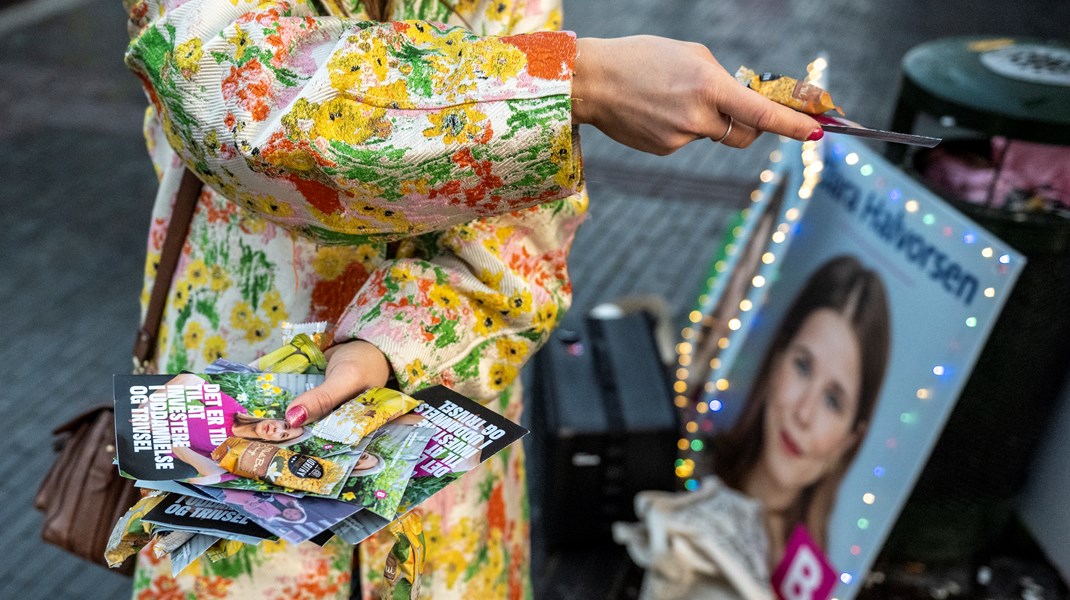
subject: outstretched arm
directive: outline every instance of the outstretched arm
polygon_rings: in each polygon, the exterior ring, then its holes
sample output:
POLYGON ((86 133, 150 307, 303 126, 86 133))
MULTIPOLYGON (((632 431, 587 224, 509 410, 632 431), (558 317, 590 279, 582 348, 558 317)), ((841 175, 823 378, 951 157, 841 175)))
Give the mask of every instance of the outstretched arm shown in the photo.
POLYGON ((573 81, 573 122, 593 124, 619 143, 654 154, 668 154, 695 140, 709 138, 734 147, 746 147, 761 133, 767 131, 800 140, 817 140, 824 134, 818 123, 809 116, 778 104, 739 84, 717 61, 704 45, 651 36, 635 36, 610 39, 582 38, 577 40, 576 72, 573 81))
POLYGON ((821 134, 814 119, 773 103, 737 83, 702 45, 648 36, 576 40, 569 32, 535 32, 501 37, 476 35, 459 28, 419 21, 380 23, 314 15, 307 3, 296 0, 148 0, 130 5, 131 23, 135 35, 126 62, 140 76, 160 122, 180 159, 221 194, 288 228, 329 243, 360 243, 371 237, 399 239, 568 197, 581 186, 578 145, 559 145, 573 123, 591 123, 622 144, 664 155, 697 138, 720 138, 734 124, 724 143, 744 147, 762 130, 802 139, 821 134))

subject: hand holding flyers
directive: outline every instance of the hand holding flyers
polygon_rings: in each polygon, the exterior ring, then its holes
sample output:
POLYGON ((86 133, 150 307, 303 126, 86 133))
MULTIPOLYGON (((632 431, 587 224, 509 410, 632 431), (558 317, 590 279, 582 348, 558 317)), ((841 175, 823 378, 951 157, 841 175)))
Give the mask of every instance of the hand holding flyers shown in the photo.
MULTIPOLYGON (((429 388, 411 397, 393 390, 373 388, 346 404, 322 422, 294 427, 281 418, 295 397, 323 382, 322 375, 290 375, 248 372, 227 372, 206 374, 115 376, 115 390, 118 462, 123 474, 141 479, 144 487, 174 490, 185 483, 199 483, 198 493, 212 497, 280 538, 293 542, 328 539, 333 533, 354 544, 377 531, 527 432, 477 403, 444 388, 429 388), (303 493, 279 486, 284 470, 316 482, 337 467, 345 470, 337 487, 311 486, 303 493), (259 460, 261 453, 226 451, 226 444, 266 449, 272 457, 259 460), (229 473, 211 458, 214 449, 235 473, 257 475, 255 481, 229 473), (266 515, 268 507, 284 507, 266 515)), ((249 533, 204 529, 217 538, 253 541, 249 533)), ((159 532, 173 529, 170 521, 154 520, 159 532)), ((171 502, 186 502, 180 494, 171 502)))
POLYGON ((343 403, 371 388, 385 386, 390 376, 391 368, 385 356, 377 347, 363 340, 351 340, 328 349, 325 353, 328 362, 322 384, 297 397, 286 409, 285 418, 289 425, 296 428, 307 422, 316 421, 330 413, 343 403))

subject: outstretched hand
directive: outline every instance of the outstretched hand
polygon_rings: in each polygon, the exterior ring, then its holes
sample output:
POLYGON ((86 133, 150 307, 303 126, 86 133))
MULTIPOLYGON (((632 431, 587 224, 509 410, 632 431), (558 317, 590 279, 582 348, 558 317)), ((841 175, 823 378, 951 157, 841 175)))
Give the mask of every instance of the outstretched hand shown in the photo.
POLYGON ((385 385, 390 376, 391 368, 386 356, 375 346, 363 340, 354 340, 332 347, 326 351, 327 365, 324 382, 318 386, 297 396, 288 407, 285 416, 287 423, 290 427, 298 427, 306 423, 317 420, 329 413, 344 402, 353 398, 368 389, 385 385))
POLYGON ((743 86, 719 64, 704 45, 652 36, 635 36, 610 39, 578 38, 573 87, 573 122, 591 124, 619 143, 653 154, 668 155, 696 139, 708 138, 738 148, 746 147, 762 132, 776 133, 799 140, 817 140, 823 135, 820 125, 810 116, 778 104, 743 86))

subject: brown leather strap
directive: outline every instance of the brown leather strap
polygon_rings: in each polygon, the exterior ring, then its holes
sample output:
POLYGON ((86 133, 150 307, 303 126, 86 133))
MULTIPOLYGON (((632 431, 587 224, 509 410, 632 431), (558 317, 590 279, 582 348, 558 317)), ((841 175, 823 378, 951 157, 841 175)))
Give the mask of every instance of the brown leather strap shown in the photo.
POLYGON ((133 353, 136 368, 142 368, 155 354, 158 333, 166 301, 167 294, 187 235, 194 210, 203 185, 201 181, 187 167, 183 174, 164 241, 153 287, 142 326, 138 331, 134 346, 133 353))

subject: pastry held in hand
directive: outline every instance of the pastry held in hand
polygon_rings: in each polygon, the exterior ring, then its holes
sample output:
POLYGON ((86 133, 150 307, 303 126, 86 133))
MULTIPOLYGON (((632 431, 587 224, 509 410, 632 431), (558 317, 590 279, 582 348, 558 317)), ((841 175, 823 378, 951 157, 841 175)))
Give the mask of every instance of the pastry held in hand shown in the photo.
POLYGON ((386 388, 371 388, 359 396, 346 402, 325 418, 314 424, 312 431, 313 435, 329 440, 349 445, 355 444, 390 420, 408 412, 418 405, 419 401, 401 392, 386 388))
POLYGON ((818 115, 834 109, 841 115, 844 114, 841 108, 834 104, 829 93, 822 88, 810 83, 783 75, 768 73, 759 74, 742 65, 736 72, 735 77, 739 82, 769 99, 799 111, 812 115, 818 115))
POLYGON ((240 477, 268 482, 281 487, 328 496, 336 494, 348 473, 344 466, 331 460, 297 453, 269 444, 236 437, 230 437, 212 451, 212 458, 224 469, 240 477))

